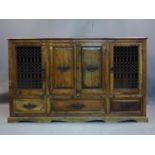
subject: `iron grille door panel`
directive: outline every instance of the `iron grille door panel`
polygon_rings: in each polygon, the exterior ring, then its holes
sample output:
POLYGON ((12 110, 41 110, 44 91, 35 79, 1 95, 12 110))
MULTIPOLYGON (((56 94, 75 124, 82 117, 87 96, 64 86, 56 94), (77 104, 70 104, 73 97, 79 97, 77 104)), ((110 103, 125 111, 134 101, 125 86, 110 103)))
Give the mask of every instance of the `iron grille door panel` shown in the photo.
POLYGON ((33 46, 16 46, 16 50, 17 64, 17 88, 22 89, 41 89, 42 87, 42 72, 41 51, 41 47, 33 46))
POLYGON ((138 65, 139 61, 138 54, 138 46, 114 46, 114 81, 114 88, 138 88, 139 83, 138 78, 138 65))

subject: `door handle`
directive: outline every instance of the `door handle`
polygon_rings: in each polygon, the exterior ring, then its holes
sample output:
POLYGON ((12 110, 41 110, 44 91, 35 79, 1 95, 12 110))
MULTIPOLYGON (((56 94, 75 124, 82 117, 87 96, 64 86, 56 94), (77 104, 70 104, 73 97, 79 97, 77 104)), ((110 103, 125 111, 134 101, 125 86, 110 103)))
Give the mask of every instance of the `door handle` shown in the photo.
POLYGON ((37 106, 35 104, 31 103, 26 103, 28 104, 24 104, 23 107, 29 110, 31 110, 35 108, 37 106))
POLYGON ((78 110, 82 109, 85 105, 83 105, 85 104, 75 103, 71 105, 72 108, 78 110))
POLYGON ((61 65, 56 68, 61 72, 65 72, 71 68, 67 65, 65 64, 63 65, 61 65))
POLYGON ((86 65, 86 70, 90 72, 96 72, 94 71, 98 70, 99 67, 96 65, 91 64, 87 66, 86 65))

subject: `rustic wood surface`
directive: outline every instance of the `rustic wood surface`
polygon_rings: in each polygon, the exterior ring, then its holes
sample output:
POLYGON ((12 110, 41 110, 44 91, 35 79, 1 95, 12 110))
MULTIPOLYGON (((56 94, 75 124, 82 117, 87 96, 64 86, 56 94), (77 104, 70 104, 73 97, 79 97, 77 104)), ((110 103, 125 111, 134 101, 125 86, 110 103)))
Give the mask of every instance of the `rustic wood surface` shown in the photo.
POLYGON ((13 122, 25 120, 40 121, 40 122, 56 120, 75 121, 82 121, 98 119, 106 121, 122 121, 130 119, 141 121, 147 121, 146 112, 146 72, 147 74, 146 65, 146 53, 147 49, 146 44, 146 38, 90 38, 78 38, 43 38, 37 39, 9 39, 9 79, 10 113, 9 122, 13 122), (41 47, 41 60, 43 69, 42 88, 36 89, 21 89, 17 88, 17 67, 16 46, 28 46, 41 47), (114 72, 112 68, 114 65, 113 54, 114 56, 114 46, 138 46, 138 81, 139 83, 138 88, 114 88, 114 72), (64 117, 59 117, 59 114, 63 113, 64 117), (96 112, 102 116, 97 116, 96 112), (68 116, 71 112, 72 116, 68 116), (83 117, 86 113, 87 116, 83 117))

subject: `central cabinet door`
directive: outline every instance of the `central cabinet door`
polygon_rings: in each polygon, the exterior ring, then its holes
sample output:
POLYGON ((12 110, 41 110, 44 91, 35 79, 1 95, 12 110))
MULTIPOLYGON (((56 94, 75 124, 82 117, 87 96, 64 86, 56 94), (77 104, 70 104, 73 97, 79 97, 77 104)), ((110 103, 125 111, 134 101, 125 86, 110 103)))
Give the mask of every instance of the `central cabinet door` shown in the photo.
POLYGON ((51 86, 50 89, 50 93, 54 95, 73 95, 75 91, 75 60, 74 62, 75 56, 75 52, 73 44, 68 42, 54 42, 50 44, 50 60, 51 58, 50 65, 50 77, 51 83, 50 81, 51 86))
POLYGON ((77 66, 78 72, 77 70, 78 75, 77 84, 77 94, 81 95, 84 94, 93 94, 91 95, 103 94, 105 90, 105 75, 106 69, 105 64, 106 66, 105 51, 105 47, 103 44, 103 43, 98 42, 94 43, 92 40, 92 42, 88 42, 80 43, 79 44, 77 51, 77 56, 78 54, 77 61, 77 66))

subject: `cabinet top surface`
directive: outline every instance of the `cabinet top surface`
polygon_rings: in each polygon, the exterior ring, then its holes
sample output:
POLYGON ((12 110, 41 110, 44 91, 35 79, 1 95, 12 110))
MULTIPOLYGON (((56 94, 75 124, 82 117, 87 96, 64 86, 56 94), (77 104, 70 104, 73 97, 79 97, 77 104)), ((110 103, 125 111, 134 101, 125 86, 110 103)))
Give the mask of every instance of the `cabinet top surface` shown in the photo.
POLYGON ((63 37, 65 38, 61 37, 59 38, 8 38, 8 40, 126 40, 131 39, 132 40, 137 39, 141 39, 144 40, 149 38, 146 37, 116 37, 102 38, 71 38, 63 37))

